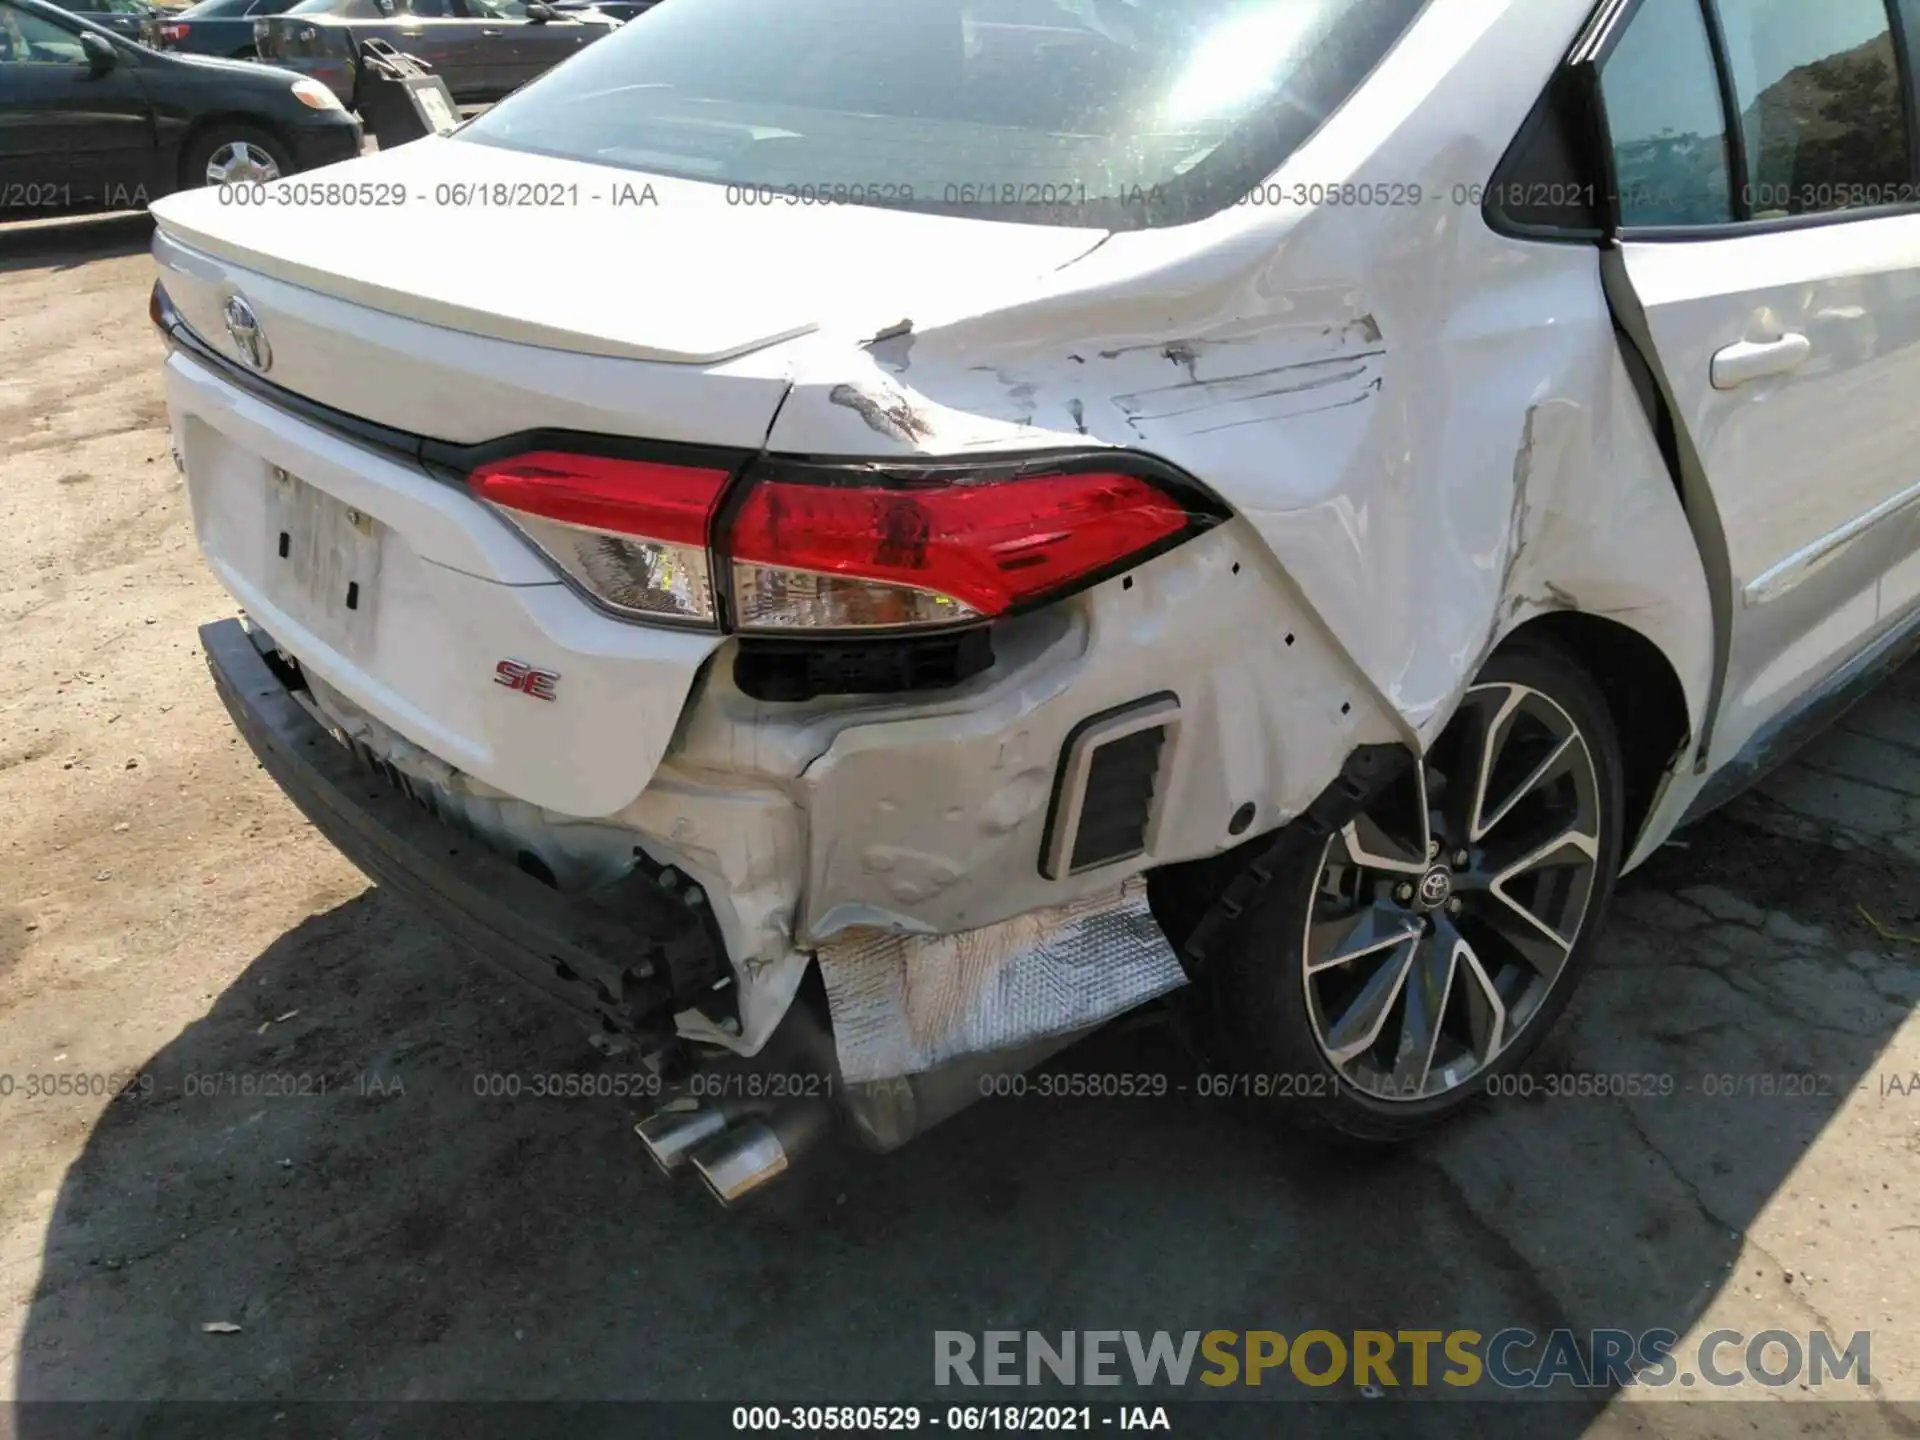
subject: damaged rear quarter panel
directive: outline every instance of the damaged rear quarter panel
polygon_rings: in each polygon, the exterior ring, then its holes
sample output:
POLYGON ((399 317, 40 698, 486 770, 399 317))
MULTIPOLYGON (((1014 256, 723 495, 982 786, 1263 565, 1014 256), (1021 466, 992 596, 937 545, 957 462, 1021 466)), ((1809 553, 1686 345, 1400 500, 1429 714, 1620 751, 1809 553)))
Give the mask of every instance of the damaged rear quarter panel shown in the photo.
POLYGON ((1180 466, 1213 488, 1250 523, 1376 707, 1412 743, 1430 743, 1485 657, 1512 629, 1549 610, 1572 608, 1607 617, 1647 635, 1670 659, 1696 719, 1711 662, 1710 615, 1699 559, 1643 413, 1624 379, 1592 247, 1511 240, 1486 226, 1474 187, 1483 187, 1587 11, 1572 0, 1519 6, 1436 0, 1351 106, 1341 111, 1275 176, 1278 186, 1354 183, 1385 196, 1420 187, 1420 203, 1307 207, 1242 205, 1188 227, 1121 233, 1056 274, 1023 303, 983 313, 925 314, 881 337, 821 334, 796 351, 795 385, 769 436, 772 450, 890 458, 1108 444, 1146 451, 1180 466))
POLYGON ((1071 605, 1076 640, 1009 674, 966 709, 849 724, 805 771, 799 788, 812 830, 800 939, 811 944, 854 924, 934 934, 970 929, 1114 887, 1146 866, 1214 854, 1237 842, 1229 823, 1241 805, 1252 804, 1263 829, 1299 813, 1354 746, 1391 739, 1395 731, 1365 706, 1346 666, 1293 603, 1252 528, 1236 520, 1087 593, 1071 605), (1179 724, 1162 755, 1161 816, 1145 855, 1056 880, 1043 878, 1039 866, 1055 777, 1070 734, 1085 718, 1165 692, 1179 700, 1179 724))
POLYGON ((1000 627, 994 668, 955 690, 904 698, 826 697, 799 705, 756 701, 737 690, 724 649, 701 683, 655 783, 620 819, 642 834, 654 858, 677 865, 709 889, 731 955, 750 975, 853 924, 927 935, 970 929, 1113 888, 1148 865, 1208 856, 1237 842, 1229 822, 1249 802, 1264 829, 1302 809, 1351 748, 1394 738, 1394 728, 1366 705, 1350 669, 1289 594, 1271 556, 1245 521, 1231 521, 1064 604, 1000 627), (1162 756, 1162 820, 1145 855, 1057 881, 1038 870, 1055 775, 1070 732, 1089 715, 1163 692, 1179 699, 1179 729, 1162 756))

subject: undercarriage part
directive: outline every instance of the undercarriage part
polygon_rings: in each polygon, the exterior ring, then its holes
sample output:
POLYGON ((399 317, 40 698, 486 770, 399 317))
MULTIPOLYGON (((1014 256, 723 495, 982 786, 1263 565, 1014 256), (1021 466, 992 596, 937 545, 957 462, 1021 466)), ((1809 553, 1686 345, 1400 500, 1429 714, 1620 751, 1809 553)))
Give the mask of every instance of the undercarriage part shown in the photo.
POLYGON ((700 1099, 689 1094, 672 1098, 635 1128, 651 1160, 668 1176, 696 1173, 716 1200, 729 1207, 788 1172, 838 1127, 871 1153, 892 1151, 966 1108, 982 1095, 984 1077, 1024 1073, 1093 1032, 1092 1025, 1011 1048, 970 1054, 917 1074, 848 1084, 837 1070, 834 1037, 819 979, 812 974, 767 1048, 751 1059, 729 1056, 698 1071, 700 1099), (799 1098, 758 1099, 763 1092, 792 1097, 797 1089, 799 1098))
POLYGON ((843 1113, 855 1136, 865 1148, 879 1153, 894 1150, 980 1099, 985 1077, 1023 1074, 1093 1032, 1091 1027, 1036 1041, 1014 1049, 979 1052, 914 1075, 873 1082, 848 1084, 837 1093, 843 1113))
POLYGON ((1178 959, 1150 913, 1145 882, 1137 877, 1111 892, 1039 910, 993 925, 948 935, 912 935, 849 926, 815 952, 827 993, 840 1072, 847 1082, 885 1081, 930 1070, 965 1055, 1013 1049, 1100 1023, 1186 983, 1178 959))
POLYGON ((703 890, 675 868, 659 864, 641 848, 634 847, 635 869, 680 905, 689 923, 660 949, 659 964, 677 1005, 699 1007, 717 1022, 735 1014, 728 982, 731 977, 724 959, 726 948, 714 914, 703 890))

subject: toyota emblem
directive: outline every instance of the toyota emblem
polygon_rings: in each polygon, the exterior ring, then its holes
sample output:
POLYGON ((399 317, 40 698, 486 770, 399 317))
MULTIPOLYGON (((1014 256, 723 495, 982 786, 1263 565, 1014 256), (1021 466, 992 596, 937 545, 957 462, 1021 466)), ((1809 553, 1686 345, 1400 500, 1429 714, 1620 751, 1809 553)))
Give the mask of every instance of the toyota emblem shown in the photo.
POLYGON ((1452 875, 1445 867, 1434 867, 1425 873, 1418 885, 1418 899, 1422 908, 1435 909, 1445 904, 1452 894, 1452 875))
POLYGON ((238 294, 228 297, 223 309, 223 316, 227 332, 237 353, 254 370, 264 372, 271 368, 272 353, 256 315, 248 302, 238 294))

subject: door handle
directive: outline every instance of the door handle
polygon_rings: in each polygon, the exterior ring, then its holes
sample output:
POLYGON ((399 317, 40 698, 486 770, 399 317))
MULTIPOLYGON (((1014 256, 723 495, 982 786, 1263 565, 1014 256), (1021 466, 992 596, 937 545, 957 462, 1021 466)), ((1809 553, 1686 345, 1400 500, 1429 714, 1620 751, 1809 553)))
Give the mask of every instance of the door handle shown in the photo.
POLYGON ((1775 340, 1762 342, 1742 341, 1723 348, 1713 355, 1711 365, 1711 383, 1715 389, 1729 390, 1759 378, 1787 373, 1803 363, 1812 355, 1812 344, 1804 334, 1789 332, 1775 340))
POLYGON ((497 29, 483 29, 480 33, 483 38, 499 38, 504 32, 497 29))

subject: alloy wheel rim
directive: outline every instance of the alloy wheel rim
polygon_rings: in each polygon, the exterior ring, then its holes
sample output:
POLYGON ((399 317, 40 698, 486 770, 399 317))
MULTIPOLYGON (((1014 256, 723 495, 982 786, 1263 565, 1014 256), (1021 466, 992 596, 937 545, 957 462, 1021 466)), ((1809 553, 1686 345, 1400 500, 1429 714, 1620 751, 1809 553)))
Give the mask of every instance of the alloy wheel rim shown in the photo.
POLYGON ((1473 686, 1428 756, 1328 842, 1322 854, 1303 938, 1303 977, 1314 1039, 1344 1081, 1375 1099, 1408 1103, 1433 1100, 1470 1083, 1506 1052, 1537 1015, 1559 979, 1588 915, 1599 867, 1602 818, 1597 770, 1585 735, 1552 697, 1527 685, 1501 682, 1473 686))
POLYGON ((265 150, 246 141, 230 141, 217 149, 209 158, 206 169, 206 181, 209 185, 262 183, 279 178, 280 172, 276 161, 265 150))

